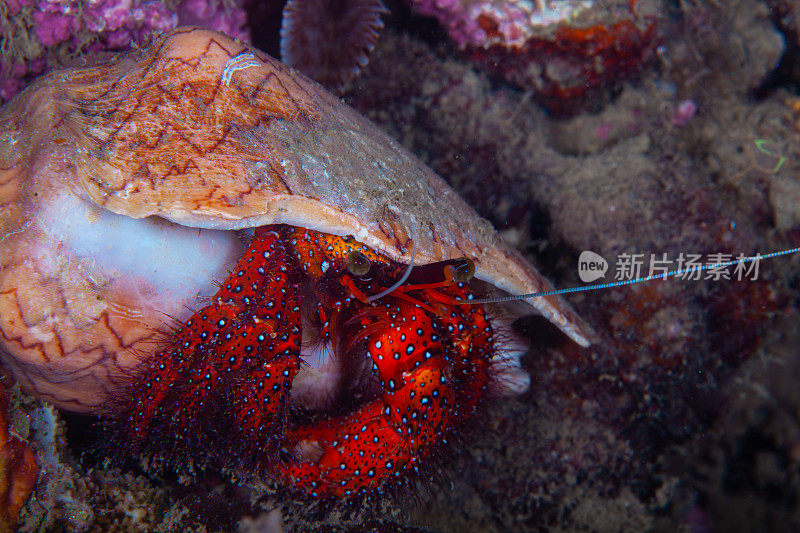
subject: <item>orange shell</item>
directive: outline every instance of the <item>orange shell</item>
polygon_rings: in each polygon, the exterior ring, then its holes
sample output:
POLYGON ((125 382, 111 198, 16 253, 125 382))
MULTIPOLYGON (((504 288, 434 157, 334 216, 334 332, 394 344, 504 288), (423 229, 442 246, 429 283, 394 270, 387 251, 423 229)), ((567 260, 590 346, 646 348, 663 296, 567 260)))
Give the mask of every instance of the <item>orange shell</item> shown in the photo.
MULTIPOLYGON (((80 66, 49 73, 1 109, 0 119, 0 347, 12 356, 4 358, 24 387, 64 407, 83 411, 95 409, 103 389, 113 388, 117 375, 134 363, 163 319, 156 311, 139 309, 119 297, 111 303, 113 288, 89 272, 90 266, 65 262, 46 272, 32 265, 29 249, 43 238, 36 208, 47 197, 67 194, 94 205, 95 215, 105 210, 137 219, 156 216, 184 226, 231 230, 281 222, 341 235, 349 235, 401 262, 410 261, 412 238, 417 265, 468 256, 475 262, 477 277, 513 294, 550 290, 548 282, 430 169, 381 130, 313 82, 256 49, 212 30, 182 27, 161 36, 147 50, 137 50, 92 66, 80 66), (252 58, 248 67, 225 70, 235 56, 252 58)), ((587 346, 591 331, 558 296, 529 302, 578 343, 587 346)), ((59 250, 56 242, 48 253, 59 250)))

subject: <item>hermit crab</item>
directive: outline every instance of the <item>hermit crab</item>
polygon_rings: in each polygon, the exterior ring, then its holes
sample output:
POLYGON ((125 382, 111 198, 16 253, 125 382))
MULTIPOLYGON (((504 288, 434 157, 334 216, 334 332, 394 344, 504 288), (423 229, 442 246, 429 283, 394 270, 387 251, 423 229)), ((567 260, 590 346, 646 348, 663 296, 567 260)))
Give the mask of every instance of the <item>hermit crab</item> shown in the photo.
MULTIPOLYGON (((96 64, 57 71, 38 80, 3 109, 0 121, 0 344, 4 366, 26 390, 67 410, 100 414, 116 419, 121 446, 133 453, 172 458, 209 458, 262 471, 283 484, 311 496, 344 497, 381 490, 386 484, 415 475, 468 420, 499 380, 517 391, 527 385, 490 309, 469 300, 494 291, 529 293, 550 288, 547 282, 432 171, 377 128, 314 83, 266 55, 224 35, 205 29, 182 27, 161 36, 149 47, 96 64)), ((581 345, 588 345, 589 330, 565 303, 553 296, 531 300, 536 309, 581 345)))

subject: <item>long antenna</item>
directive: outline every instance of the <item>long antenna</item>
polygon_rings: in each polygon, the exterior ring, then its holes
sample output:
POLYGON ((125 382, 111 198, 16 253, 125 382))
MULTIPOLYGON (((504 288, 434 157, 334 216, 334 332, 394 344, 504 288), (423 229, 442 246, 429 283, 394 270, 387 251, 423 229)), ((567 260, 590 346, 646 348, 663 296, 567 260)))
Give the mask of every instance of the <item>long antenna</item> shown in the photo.
POLYGON ((461 300, 464 304, 482 304, 513 301, 562 294, 591 291, 628 285, 650 281, 659 278, 665 279, 669 277, 706 270, 713 268, 722 268, 736 264, 743 264, 796 253, 800 251, 800 247, 759 255, 752 256, 719 263, 712 263, 686 269, 681 269, 650 275, 645 277, 584 286, 550 290, 527 294, 503 296, 479 299, 461 300))
POLYGON ((367 297, 367 302, 371 302, 379 299, 389 294, 404 284, 410 275, 414 265, 415 252, 416 244, 416 240, 412 240, 411 255, 409 264, 403 276, 395 283, 390 287, 377 294, 367 297))

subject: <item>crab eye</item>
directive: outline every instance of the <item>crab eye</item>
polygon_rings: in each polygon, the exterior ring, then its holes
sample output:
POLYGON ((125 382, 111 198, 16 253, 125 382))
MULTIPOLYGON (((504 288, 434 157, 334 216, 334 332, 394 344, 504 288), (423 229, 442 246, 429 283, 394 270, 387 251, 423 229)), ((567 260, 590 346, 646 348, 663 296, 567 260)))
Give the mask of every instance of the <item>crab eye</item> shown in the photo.
POLYGON ((466 282, 473 278, 476 269, 474 261, 468 258, 462 258, 450 268, 452 268, 453 281, 458 282, 466 282))
POLYGON ((371 262, 364 254, 358 251, 352 251, 348 253, 346 261, 347 270, 352 274, 356 276, 362 276, 368 273, 371 267, 371 262))

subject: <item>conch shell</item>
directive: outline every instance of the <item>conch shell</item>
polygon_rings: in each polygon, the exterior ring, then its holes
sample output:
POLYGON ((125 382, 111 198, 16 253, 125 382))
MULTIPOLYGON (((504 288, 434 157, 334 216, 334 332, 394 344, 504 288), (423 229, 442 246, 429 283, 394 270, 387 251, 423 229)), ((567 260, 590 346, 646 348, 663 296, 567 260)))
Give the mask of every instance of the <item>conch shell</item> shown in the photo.
MULTIPOLYGON (((341 235, 349 235, 396 260, 424 264, 466 256, 474 261, 478 278, 512 294, 547 290, 551 286, 437 175, 382 131, 310 80, 263 53, 222 34, 205 29, 183 27, 162 35, 147 50, 137 50, 94 65, 62 69, 39 79, 2 109, 0 120, 0 340, 4 363, 26 390, 74 411, 101 411, 105 397, 124 381, 125 373, 150 352, 168 317, 185 318, 198 295, 209 295, 242 250, 239 230, 279 222, 341 235)), ((590 330, 559 297, 534 298, 530 304, 577 342, 587 346, 590 330)))

